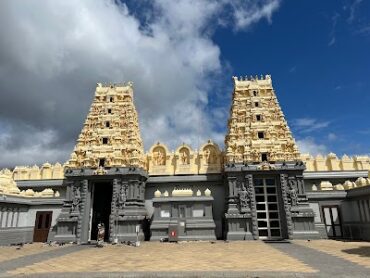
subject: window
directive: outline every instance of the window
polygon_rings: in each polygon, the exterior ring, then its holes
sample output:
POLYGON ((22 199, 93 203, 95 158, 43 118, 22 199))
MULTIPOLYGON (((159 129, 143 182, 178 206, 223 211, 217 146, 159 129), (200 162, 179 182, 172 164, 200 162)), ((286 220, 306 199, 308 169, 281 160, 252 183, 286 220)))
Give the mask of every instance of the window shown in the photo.
POLYGON ((258 132, 258 138, 260 139, 264 139, 264 132, 258 132))
POLYGON ((255 102, 254 105, 255 103, 255 107, 259 107, 259 102, 255 102))
POLYGON ((113 97, 110 97, 110 102, 113 102, 113 97))
POLYGON ((267 161, 268 160, 267 157, 267 153, 262 153, 261 156, 261 160, 263 161, 267 161))
POLYGON ((256 115, 256 119, 257 121, 261 121, 261 115, 256 115))
POLYGON ((108 114, 112 114, 112 109, 109 108, 108 110, 108 114))
POLYGON ((108 144, 108 138, 107 137, 103 137, 102 140, 103 145, 104 144, 108 144))
POLYGON ((110 121, 106 122, 106 127, 109 128, 110 126, 110 122, 108 122, 110 121))
POLYGON ((99 167, 104 167, 105 163, 105 159, 103 158, 101 159, 99 159, 99 167))
POLYGON ((258 92, 257 91, 253 91, 253 95, 256 96, 258 96, 258 92))

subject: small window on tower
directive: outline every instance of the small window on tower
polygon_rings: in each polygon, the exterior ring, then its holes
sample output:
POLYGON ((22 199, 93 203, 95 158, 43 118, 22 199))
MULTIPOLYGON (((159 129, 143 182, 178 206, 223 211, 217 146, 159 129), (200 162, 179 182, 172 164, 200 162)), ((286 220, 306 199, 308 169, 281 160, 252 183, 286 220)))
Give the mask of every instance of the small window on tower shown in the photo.
POLYGON ((112 109, 108 109, 108 114, 111 114, 112 113, 112 109))
POLYGON ((103 145, 104 144, 108 144, 108 138, 107 137, 103 137, 102 140, 103 145))
POLYGON ((110 102, 113 102, 113 97, 110 97, 110 102))
POLYGON ((105 159, 103 158, 101 159, 99 159, 99 167, 104 167, 105 165, 105 159))
POLYGON ((256 119, 257 121, 261 121, 261 115, 256 115, 256 119))
POLYGON ((260 139, 264 139, 264 132, 258 132, 258 138, 260 139))
POLYGON ((253 91, 253 95, 256 96, 258 96, 258 92, 257 91, 253 91))
POLYGON ((259 107, 259 102, 255 102, 254 105, 255 103, 255 107, 259 107))
POLYGON ((262 153, 261 156, 262 163, 264 161, 268 161, 268 157, 267 153, 262 153))
POLYGON ((109 128, 110 126, 110 122, 108 120, 106 123, 106 127, 109 128))

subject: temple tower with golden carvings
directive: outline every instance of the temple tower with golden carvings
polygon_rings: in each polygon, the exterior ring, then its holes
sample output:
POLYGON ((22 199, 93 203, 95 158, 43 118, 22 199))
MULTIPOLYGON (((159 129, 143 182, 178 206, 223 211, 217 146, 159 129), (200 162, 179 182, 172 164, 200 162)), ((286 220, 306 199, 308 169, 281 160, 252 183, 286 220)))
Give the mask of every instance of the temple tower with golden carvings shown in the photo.
POLYGON ((247 162, 276 161, 290 161, 299 159, 300 155, 297 147, 291 133, 280 107, 273 88, 270 74, 260 78, 256 77, 245 78, 245 79, 233 77, 234 88, 230 113, 230 118, 228 122, 228 132, 225 139, 226 155, 227 162, 236 162, 234 163, 247 162))
POLYGON ((304 165, 300 158, 299 152, 280 107, 273 89, 270 75, 240 79, 233 77, 234 86, 230 116, 228 123, 228 133, 225 138, 226 160, 224 171, 227 180, 228 198, 225 216, 227 229, 226 238, 232 240, 254 239, 317 238, 318 234, 314 224, 314 214, 308 203, 303 178, 304 165))
POLYGON ((134 166, 144 168, 144 150, 139 128, 137 113, 133 101, 133 93, 132 82, 125 83, 127 84, 103 85, 98 82, 95 93, 95 96, 87 117, 77 141, 76 145, 67 164, 69 168, 89 168, 108 167, 121 167, 134 166))
POLYGON ((60 215, 57 220, 55 240, 68 242, 75 241, 84 243, 97 238, 98 225, 105 225, 105 240, 116 241, 136 240, 137 233, 140 239, 144 239, 143 224, 147 218, 147 211, 144 204, 145 196, 145 187, 148 176, 145 166, 145 158, 143 145, 138 124, 137 113, 133 101, 133 93, 132 82, 122 84, 113 84, 104 85, 97 83, 94 99, 81 132, 78 138, 77 143, 66 166, 65 175, 65 181, 68 193, 60 215))

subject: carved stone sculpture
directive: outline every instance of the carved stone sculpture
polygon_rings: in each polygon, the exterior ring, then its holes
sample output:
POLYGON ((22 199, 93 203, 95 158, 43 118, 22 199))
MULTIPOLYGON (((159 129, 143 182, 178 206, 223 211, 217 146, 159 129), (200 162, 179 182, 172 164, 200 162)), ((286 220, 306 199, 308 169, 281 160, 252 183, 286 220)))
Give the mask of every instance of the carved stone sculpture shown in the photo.
POLYGON ((122 209, 125 205, 127 198, 127 185, 123 184, 122 184, 120 188, 120 190, 118 196, 117 205, 118 203, 118 208, 122 209))
POLYGON ((184 165, 190 164, 189 163, 188 159, 188 154, 184 148, 180 153, 181 164, 184 165))
POLYGON ((81 190, 79 186, 73 186, 73 192, 72 203, 71 212, 79 213, 80 209, 81 199, 81 194, 80 190, 81 190))
POLYGON ((297 184, 296 180, 293 178, 289 178, 288 181, 288 200, 291 206, 297 206, 298 202, 297 184))
POLYGON ((244 212, 249 209, 250 199, 249 192, 246 187, 244 183, 242 183, 241 186, 241 188, 238 193, 239 197, 241 212, 244 212))

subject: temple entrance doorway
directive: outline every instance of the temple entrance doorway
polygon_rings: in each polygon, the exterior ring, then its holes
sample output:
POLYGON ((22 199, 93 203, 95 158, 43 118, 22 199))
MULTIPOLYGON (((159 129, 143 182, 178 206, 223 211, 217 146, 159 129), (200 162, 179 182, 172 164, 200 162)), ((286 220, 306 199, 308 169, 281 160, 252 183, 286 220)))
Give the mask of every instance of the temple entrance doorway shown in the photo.
POLYGON ((258 227, 258 234, 260 239, 282 239, 280 218, 277 187, 276 179, 272 178, 254 178, 254 183, 256 202, 256 207, 258 227))
POLYGON ((90 240, 97 240, 98 226, 99 223, 104 223, 105 229, 105 235, 104 240, 109 242, 109 220, 111 212, 111 207, 113 188, 112 182, 97 182, 93 184, 92 193, 92 211, 91 216, 92 214, 90 225, 90 240))

